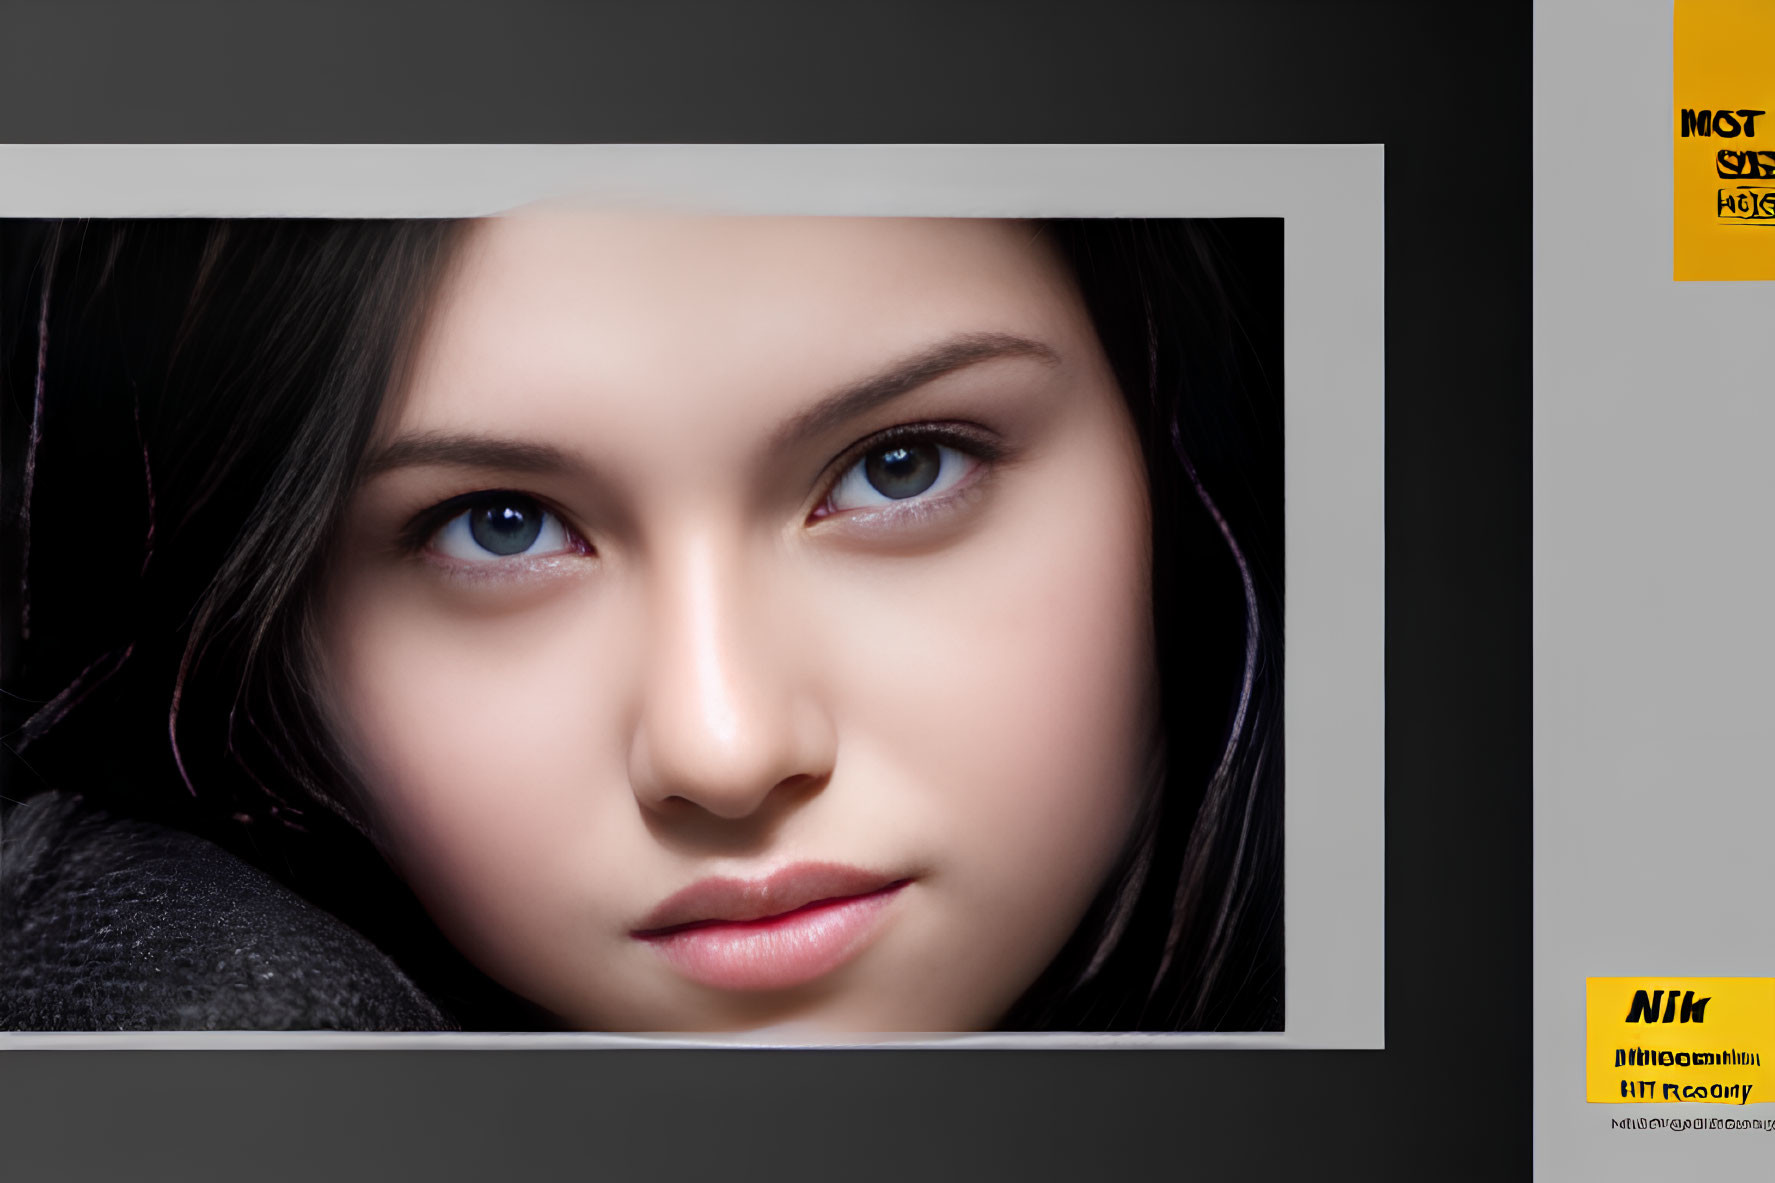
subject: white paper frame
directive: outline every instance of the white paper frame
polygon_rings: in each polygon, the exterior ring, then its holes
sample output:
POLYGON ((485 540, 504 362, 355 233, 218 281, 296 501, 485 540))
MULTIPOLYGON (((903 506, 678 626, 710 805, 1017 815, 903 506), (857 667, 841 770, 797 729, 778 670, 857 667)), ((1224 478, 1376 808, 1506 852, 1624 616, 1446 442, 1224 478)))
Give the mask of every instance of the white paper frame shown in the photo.
MULTIPOLYGON (((1285 820, 1286 1031, 1273 1033, 986 1034, 858 1037, 839 1046, 1010 1048, 1258 1048, 1379 1049, 1384 1047, 1384 153, 1379 145, 404 145, 0 146, 0 217, 330 216, 403 217, 486 215, 541 199, 570 196, 606 205, 753 214, 1033 217, 1279 217, 1285 219, 1285 820)), ((768 1037, 683 1035, 134 1032, 98 1034, 0 1033, 0 1048, 233 1048, 782 1046, 768 1037)))

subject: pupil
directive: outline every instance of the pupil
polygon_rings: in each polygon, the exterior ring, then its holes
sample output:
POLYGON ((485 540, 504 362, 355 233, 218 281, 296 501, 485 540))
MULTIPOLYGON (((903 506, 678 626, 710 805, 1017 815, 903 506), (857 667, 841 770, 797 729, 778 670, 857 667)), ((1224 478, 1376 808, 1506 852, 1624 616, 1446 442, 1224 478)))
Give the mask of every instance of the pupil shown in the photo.
POLYGON ((471 536, 478 545, 492 553, 503 556, 521 553, 534 544, 541 531, 542 514, 538 506, 526 499, 506 498, 472 510, 469 519, 471 536))
POLYGON ((865 476, 872 487, 889 499, 905 499, 923 492, 935 483, 941 467, 940 451, 936 445, 925 443, 891 445, 869 455, 865 462, 865 476))

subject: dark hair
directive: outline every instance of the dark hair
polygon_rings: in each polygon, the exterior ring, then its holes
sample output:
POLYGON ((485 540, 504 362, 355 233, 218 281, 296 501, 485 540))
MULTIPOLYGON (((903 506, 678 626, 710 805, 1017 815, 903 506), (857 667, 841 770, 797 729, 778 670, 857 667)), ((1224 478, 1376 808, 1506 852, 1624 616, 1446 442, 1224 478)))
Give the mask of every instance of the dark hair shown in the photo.
POLYGON ((1162 749, 1133 842, 1074 938, 1007 1018, 1007 1028, 1090 1030, 1281 1030, 1283 1017, 1282 808, 1282 619, 1281 222, 1273 219, 1200 221, 1095 220, 1050 222, 1049 229, 1071 264, 1142 440, 1152 507, 1155 632, 1161 678, 1162 749))
MULTIPOLYGON (((331 743, 311 678, 308 607, 330 534, 352 489, 384 391, 395 385, 428 300, 449 263, 456 224, 441 221, 265 221, 0 222, 0 454, 4 483, 0 727, 6 736, 4 795, 16 799, 45 788, 73 789, 112 810, 198 831, 267 869, 378 941, 442 1002, 504 1027, 525 1011, 472 972, 427 924, 359 825, 352 777, 331 743)), ((1004 1021, 1008 1029, 1278 1029, 1282 1019, 1280 223, 1053 221, 1044 227, 1072 264, 1140 432, 1153 504, 1154 597, 1164 743, 1130 849, 1071 942, 1004 1021)))

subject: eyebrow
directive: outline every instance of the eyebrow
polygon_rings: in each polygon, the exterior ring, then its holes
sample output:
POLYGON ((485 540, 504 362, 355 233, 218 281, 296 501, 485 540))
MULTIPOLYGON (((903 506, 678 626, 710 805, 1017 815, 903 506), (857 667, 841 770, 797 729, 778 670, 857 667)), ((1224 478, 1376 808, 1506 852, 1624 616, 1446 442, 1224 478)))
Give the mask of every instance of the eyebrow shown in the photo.
MULTIPOLYGON (((875 374, 840 389, 782 423, 772 440, 779 447, 817 435, 873 408, 956 371, 990 360, 1022 356, 1057 366, 1061 358, 1051 347, 1029 338, 1007 333, 977 333, 952 337, 914 355, 895 362, 875 374)), ((493 469, 529 473, 559 473, 574 469, 577 463, 568 453, 549 445, 470 434, 427 432, 401 436, 371 455, 363 466, 361 480, 401 467, 431 465, 493 469)))
POLYGON ((401 436, 372 455, 364 465, 363 480, 396 468, 421 465, 437 465, 487 468, 530 473, 555 473, 571 469, 575 464, 565 452, 547 445, 475 435, 462 435, 432 432, 401 436))
POLYGON ((775 433, 772 442, 780 446, 819 434, 869 410, 946 375, 985 361, 1013 357, 1030 357, 1051 365, 1059 365, 1060 357, 1051 347, 1029 338, 1007 333, 976 333, 952 337, 910 357, 895 362, 873 375, 839 390, 786 421, 775 433))

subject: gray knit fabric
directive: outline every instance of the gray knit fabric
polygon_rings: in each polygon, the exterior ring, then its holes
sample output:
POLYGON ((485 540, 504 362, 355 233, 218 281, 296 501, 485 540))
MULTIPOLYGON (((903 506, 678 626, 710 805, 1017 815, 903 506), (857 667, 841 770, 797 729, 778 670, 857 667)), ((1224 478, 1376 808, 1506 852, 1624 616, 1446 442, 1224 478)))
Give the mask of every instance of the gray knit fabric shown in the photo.
POLYGON ((95 811, 67 794, 36 796, 8 814, 0 838, 0 1029, 74 1031, 227 1029, 440 1030, 454 1026, 383 953, 352 929, 220 848, 192 835, 95 811))

